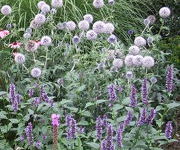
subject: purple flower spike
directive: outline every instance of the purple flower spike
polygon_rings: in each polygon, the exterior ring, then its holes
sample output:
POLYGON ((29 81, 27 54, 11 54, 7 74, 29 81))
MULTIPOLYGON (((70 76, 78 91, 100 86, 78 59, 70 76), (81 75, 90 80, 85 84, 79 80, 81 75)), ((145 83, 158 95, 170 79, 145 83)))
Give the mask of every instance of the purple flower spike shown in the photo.
POLYGON ((41 141, 37 141, 35 144, 35 146, 37 149, 41 149, 42 145, 41 141))
POLYGON ((107 141, 105 139, 101 141, 101 143, 100 150, 107 150, 106 144, 107 146, 107 141))
POLYGON ((165 135, 168 139, 172 138, 172 131, 173 133, 172 129, 173 131, 172 121, 168 121, 166 125, 165 134, 165 135))
POLYGON ((112 84, 108 86, 108 90, 109 100, 110 102, 114 102, 117 98, 116 92, 115 88, 116 90, 116 86, 112 84))
POLYGON ((146 114, 147 112, 145 108, 143 108, 141 112, 140 117, 137 124, 139 126, 146 124, 146 114))
POLYGON ((166 70, 167 74, 166 72, 166 89, 168 92, 172 92, 173 90, 173 81, 174 75, 173 77, 174 71, 173 65, 170 66, 168 66, 166 70))
POLYGON ((66 118, 66 123, 68 127, 67 134, 67 139, 72 139, 76 138, 77 128, 78 130, 76 120, 70 116, 66 118))
POLYGON ((137 98, 136 97, 137 91, 134 85, 131 86, 130 98, 130 102, 129 106, 132 107, 136 107, 137 105, 137 98))
POLYGON ((35 89, 29 89, 28 91, 28 95, 29 97, 33 97, 35 91, 33 90, 35 89))
POLYGON ((53 104, 53 100, 50 100, 46 92, 42 86, 41 89, 40 96, 43 101, 44 99, 44 101, 52 106, 53 104))
POLYGON ((132 121, 133 115, 131 111, 128 111, 126 118, 124 121, 124 127, 128 125, 130 125, 128 124, 132 121))
POLYGON ((147 79, 144 79, 142 85, 141 90, 142 98, 142 102, 147 105, 148 103, 148 92, 147 83, 147 79))
POLYGON ((32 131, 33 131, 32 123, 30 122, 29 121, 28 125, 25 130, 26 135, 29 146, 30 145, 34 144, 33 143, 33 135, 32 131))
POLYGON ((109 150, 114 150, 113 137, 113 132, 114 132, 113 128, 111 124, 110 123, 107 127, 107 132, 106 145, 106 149, 109 150))
POLYGON ((118 129, 117 132, 117 141, 118 147, 123 147, 122 141, 123 137, 123 134, 122 136, 124 129, 124 124, 120 124, 118 129))
POLYGON ((156 115, 156 110, 155 109, 151 109, 149 116, 148 116, 146 121, 148 124, 152 124, 153 121, 156 115))
POLYGON ((100 140, 102 137, 102 127, 103 123, 101 117, 99 116, 96 120, 96 134, 98 139, 100 140))

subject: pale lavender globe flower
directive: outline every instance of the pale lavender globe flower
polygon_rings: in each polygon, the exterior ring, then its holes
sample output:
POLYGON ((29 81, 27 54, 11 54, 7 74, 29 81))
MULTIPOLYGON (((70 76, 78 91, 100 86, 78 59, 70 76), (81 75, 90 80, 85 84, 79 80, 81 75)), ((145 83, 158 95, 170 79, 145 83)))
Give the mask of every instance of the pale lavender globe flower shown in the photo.
POLYGON ((127 55, 125 58, 124 62, 126 66, 131 67, 133 66, 133 60, 134 56, 132 55, 127 55))
POLYGON ((56 26, 58 30, 62 30, 66 29, 66 22, 61 23, 60 21, 56 26))
POLYGON ((33 68, 31 71, 31 76, 35 78, 39 78, 40 77, 42 73, 41 69, 36 67, 37 68, 33 68))
POLYGON ((156 20, 156 17, 153 15, 151 15, 146 18, 150 21, 150 25, 154 24, 156 20))
POLYGON ((46 20, 46 19, 45 15, 41 14, 37 14, 34 19, 34 21, 38 24, 44 24, 46 20))
POLYGON ((132 61, 134 66, 138 67, 142 66, 143 56, 139 55, 137 55, 133 57, 132 61))
POLYGON ((83 16, 84 20, 88 21, 90 23, 94 22, 93 21, 93 16, 91 14, 87 14, 83 16))
POLYGON ((31 37, 31 33, 27 33, 27 32, 23 34, 23 36, 25 39, 29 39, 31 37))
POLYGON ((133 77, 133 72, 131 71, 127 71, 126 74, 126 78, 128 79, 132 79, 133 77))
POLYGON ((52 0, 51 2, 51 6, 55 8, 59 8, 63 6, 63 0, 52 0))
POLYGON ((52 40, 51 37, 47 36, 44 36, 42 37, 40 43, 41 41, 41 45, 48 46, 50 46, 52 44, 52 40))
POLYGON ((114 59, 113 61, 113 65, 114 67, 119 69, 120 68, 123 66, 123 60, 121 59, 114 59))
POLYGON ((38 9, 42 10, 41 9, 41 7, 45 4, 47 3, 43 1, 39 1, 37 5, 38 9))
POLYGON ((104 0, 94 0, 93 2, 93 6, 96 8, 102 8, 104 5, 104 0))
POLYGON ((159 11, 159 13, 160 17, 165 18, 169 17, 171 14, 171 10, 167 7, 162 7, 159 11))
POLYGON ((1 12, 2 14, 6 16, 11 14, 12 10, 10 6, 8 5, 4 5, 3 7, 2 5, 1 12))
POLYGON ((134 45, 130 47, 129 50, 129 54, 132 55, 138 55, 140 51, 140 48, 137 46, 134 45))
POLYGON ((105 31, 104 32, 108 34, 112 34, 114 32, 115 28, 113 24, 111 23, 106 23, 105 26, 105 31))
POLYGON ((97 39, 97 33, 93 30, 89 30, 88 32, 87 30, 86 37, 88 40, 93 40, 97 39))
POLYGON ((108 37, 107 41, 111 44, 113 44, 117 42, 117 37, 113 34, 112 34, 108 37))
POLYGON ((41 5, 43 6, 40 8, 43 13, 47 13, 50 12, 50 6, 47 4, 43 4, 45 5, 41 5))
POLYGON ((105 23, 102 21, 96 21, 93 25, 92 29, 98 34, 100 33, 104 33, 105 31, 105 23))
POLYGON ((148 68, 150 68, 154 66, 155 62, 154 63, 154 58, 153 58, 150 56, 145 56, 142 61, 142 63, 143 67, 148 68))
POLYGON ((147 46, 146 45, 146 41, 143 37, 139 36, 140 37, 136 37, 134 41, 134 44, 139 47, 147 46))
POLYGON ((35 29, 37 29, 41 27, 42 25, 43 24, 39 24, 34 21, 36 20, 32 20, 30 23, 30 28, 35 29))
POLYGON ((25 56, 24 55, 20 53, 16 53, 15 55, 15 59, 14 57, 16 63, 21 64, 23 64, 25 61, 25 56))
POLYGON ((33 52, 37 51, 37 50, 39 46, 37 42, 35 41, 29 40, 31 41, 28 41, 25 45, 25 50, 27 50, 29 52, 33 52))
POLYGON ((90 26, 88 21, 84 20, 83 20, 78 23, 78 27, 79 29, 84 31, 88 30, 90 26))
POLYGON ((72 42, 75 44, 81 43, 80 42, 80 37, 76 35, 72 38, 72 42))
POLYGON ((66 22, 66 29, 70 31, 71 31, 75 30, 76 26, 75 22, 71 21, 67 21, 69 22, 66 22))

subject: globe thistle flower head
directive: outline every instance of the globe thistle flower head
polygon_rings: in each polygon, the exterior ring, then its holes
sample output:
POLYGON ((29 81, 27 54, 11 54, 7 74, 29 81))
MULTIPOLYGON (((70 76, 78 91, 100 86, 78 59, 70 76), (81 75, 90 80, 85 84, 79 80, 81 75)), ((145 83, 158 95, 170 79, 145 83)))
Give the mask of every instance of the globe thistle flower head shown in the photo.
POLYGON ((66 29, 66 22, 61 23, 60 21, 56 26, 58 30, 62 30, 66 29))
POLYGON ((43 1, 39 1, 37 5, 38 9, 42 10, 41 9, 41 7, 45 4, 47 3, 43 1))
POLYGON ((87 14, 83 16, 84 20, 88 21, 90 23, 94 22, 93 21, 93 16, 91 14, 87 14))
POLYGON ((159 13, 160 17, 165 18, 169 17, 171 14, 171 10, 167 7, 162 7, 159 11, 159 13))
POLYGON ((69 22, 66 22, 66 29, 70 31, 71 31, 75 30, 76 26, 75 22, 71 21, 67 21, 69 22))
POLYGON ((13 28, 13 24, 9 23, 11 24, 7 24, 6 27, 8 29, 9 29, 13 28))
POLYGON ((80 43, 80 37, 76 35, 76 36, 73 37, 72 40, 73 43, 76 44, 80 43))
POLYGON ((105 26, 105 33, 110 34, 112 34, 114 32, 115 28, 113 24, 111 23, 106 23, 105 26))
POLYGON ((145 56, 142 61, 142 63, 143 67, 148 68, 150 68, 154 66, 155 62, 154 63, 154 58, 153 58, 150 56, 145 56))
POLYGON ((25 39, 29 39, 31 36, 31 34, 29 33, 24 33, 23 36, 25 39))
POLYGON ((119 69, 120 68, 123 66, 123 62, 122 59, 114 59, 113 61, 113 65, 114 67, 119 69))
POLYGON ((100 33, 104 33, 105 29, 105 23, 102 21, 96 21, 93 25, 92 29, 98 34, 100 33))
POLYGON ((124 61, 126 66, 132 67, 133 65, 133 60, 134 56, 132 55, 128 55, 126 56, 124 61))
POLYGON ((136 37, 134 41, 134 44, 139 47, 146 46, 146 41, 143 37, 139 36, 140 37, 136 37))
POLYGON ((134 34, 134 30, 128 30, 127 34, 128 32, 128 35, 130 35, 134 34))
POLYGON ((26 33, 30 33, 31 35, 32 31, 32 27, 31 29, 30 27, 25 30, 26 33))
POLYGON ((133 72, 131 71, 127 71, 126 74, 126 78, 128 79, 132 79, 133 77, 133 72))
POLYGON ((145 26, 149 26, 150 22, 150 20, 148 19, 144 19, 143 23, 144 23, 145 26))
POLYGON ((31 76, 35 78, 39 78, 40 77, 42 72, 40 68, 33 68, 31 71, 31 76))
POLYGON ((45 15, 41 14, 37 14, 34 19, 34 21, 38 24, 44 24, 46 20, 46 19, 45 15))
POLYGON ((51 2, 51 6, 55 8, 59 8, 63 6, 63 0, 52 0, 51 2))
POLYGON ((79 22, 78 25, 78 26, 80 30, 84 30, 84 31, 89 29, 89 25, 90 26, 88 21, 84 20, 83 20, 79 22))
POLYGON ((2 14, 6 16, 10 14, 11 14, 12 10, 10 6, 8 5, 4 5, 3 7, 2 5, 1 12, 2 14))
POLYGON ((25 56, 24 55, 20 53, 16 53, 15 56, 15 62, 19 64, 23 64, 25 61, 25 56))
POLYGON ((131 46, 129 49, 129 54, 131 55, 135 55, 139 54, 140 50, 140 48, 138 46, 134 45, 135 46, 131 46))
POLYGON ((157 78, 155 77, 151 77, 150 80, 151 83, 154 84, 157 82, 157 78))
POLYGON ((43 24, 39 24, 34 20, 33 19, 30 23, 30 28, 35 29, 37 29, 41 27, 42 25, 43 24))
POLYGON ((93 2, 93 6, 96 8, 102 8, 104 5, 104 0, 94 0, 93 2))
POLYGON ((54 15, 55 14, 57 13, 57 10, 54 8, 53 7, 50 11, 50 13, 54 15))
POLYGON ((30 52, 35 52, 38 48, 39 46, 36 41, 34 41, 30 40, 30 42, 29 40, 25 46, 25 50, 29 51, 30 52))
POLYGON ((97 33, 93 30, 89 30, 88 32, 87 30, 86 37, 88 40, 93 40, 97 39, 97 33))
POLYGON ((50 6, 48 4, 44 4, 43 6, 42 4, 41 10, 43 13, 47 13, 50 12, 50 6))
POLYGON ((113 34, 112 34, 108 37, 107 41, 111 44, 113 44, 117 42, 117 37, 113 34))
POLYGON ((108 4, 112 5, 115 4, 115 0, 108 0, 108 4))
POLYGON ((52 44, 52 40, 51 37, 47 36, 43 36, 41 39, 41 45, 48 46, 50 46, 52 44))
POLYGON ((147 39, 147 43, 150 44, 152 44, 154 40, 152 37, 148 37, 147 39))
POLYGON ((154 24, 156 21, 156 17, 153 15, 151 15, 146 18, 150 21, 150 25, 154 24))
POLYGON ((143 56, 139 55, 137 55, 133 57, 132 61, 134 66, 138 67, 142 66, 143 56))

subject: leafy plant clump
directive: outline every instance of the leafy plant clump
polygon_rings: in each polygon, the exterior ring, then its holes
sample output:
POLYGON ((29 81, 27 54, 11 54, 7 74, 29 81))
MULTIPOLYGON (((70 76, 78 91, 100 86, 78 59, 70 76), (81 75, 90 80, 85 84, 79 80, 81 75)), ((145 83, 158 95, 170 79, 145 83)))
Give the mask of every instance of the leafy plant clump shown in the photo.
MULTIPOLYGON (((9 25, 7 29, 3 28, 0 32, 1 46, 2 67, 0 83, 0 99, 1 103, 0 110, 0 149, 13 150, 23 149, 30 150, 38 149, 87 150, 125 150, 129 149, 146 150, 161 150, 163 146, 169 143, 177 141, 175 133, 178 126, 174 121, 175 112, 180 105, 177 101, 179 84, 178 77, 179 70, 166 59, 172 54, 162 50, 157 46, 161 40, 161 33, 166 28, 166 23, 171 16, 171 11, 168 7, 164 7, 159 10, 159 14, 162 24, 159 28, 158 34, 153 34, 153 31, 157 16, 150 15, 143 21, 144 27, 141 33, 128 32, 129 35, 134 35, 133 42, 127 46, 122 43, 121 38, 115 35, 120 31, 116 26, 116 22, 109 21, 106 15, 103 15, 105 9, 111 9, 115 10, 116 1, 110 0, 107 3, 102 0, 95 0, 87 5, 94 8, 85 13, 75 7, 77 5, 70 5, 76 1, 52 0, 50 4, 43 1, 37 3, 38 10, 29 23, 25 31, 18 27, 9 25), (66 18, 67 15, 65 10, 73 10, 75 18, 66 18), (102 16, 97 19, 95 15, 96 11, 102 12, 102 16), (58 12, 64 12, 64 16, 59 19, 58 12)), ((17 10, 8 5, 1 6, 1 12, 3 16, 1 20, 14 17, 12 12, 17 10)))

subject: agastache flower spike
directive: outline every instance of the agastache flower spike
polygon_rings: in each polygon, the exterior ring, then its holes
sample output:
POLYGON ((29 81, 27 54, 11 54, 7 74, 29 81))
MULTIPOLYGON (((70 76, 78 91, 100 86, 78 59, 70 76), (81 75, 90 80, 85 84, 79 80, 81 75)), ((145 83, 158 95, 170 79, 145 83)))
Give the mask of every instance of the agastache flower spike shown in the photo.
POLYGON ((98 139, 100 140, 102 137, 102 120, 100 116, 96 119, 96 134, 98 139))
POLYGON ((167 70, 166 73, 167 71, 166 78, 166 89, 168 92, 172 92, 173 90, 173 73, 174 69, 172 65, 170 66, 168 66, 166 70, 167 70))
POLYGON ((142 83, 141 91, 142 97, 142 102, 147 105, 148 103, 148 92, 147 83, 147 79, 144 79, 142 83))
POLYGON ((140 117, 137 124, 139 126, 144 125, 146 122, 146 114, 147 112, 145 108, 143 108, 141 112, 140 117))
POLYGON ((128 111, 126 118, 124 121, 124 127, 128 125, 130 125, 128 124, 132 121, 133 115, 131 111, 128 111))
POLYGON ((137 105, 137 100, 136 95, 137 91, 134 85, 131 86, 130 98, 130 102, 129 106, 132 107, 136 107, 137 105))
POLYGON ((58 128, 60 124, 59 119, 60 119, 60 115, 58 114, 52 114, 51 117, 52 121, 53 133, 53 148, 56 149, 57 149, 58 139, 58 128))
POLYGON ((67 139, 71 139, 76 138, 77 126, 76 120, 70 116, 67 116, 66 119, 66 125, 68 126, 67 135, 67 139))
POLYGON ((155 109, 151 109, 150 113, 146 120, 146 121, 148 124, 152 124, 153 121, 156 115, 156 110, 155 109))
POLYGON ((29 121, 28 125, 25 130, 27 139, 28 140, 28 144, 31 145, 33 144, 33 135, 32 131, 33 131, 32 123, 30 122, 29 121))
POLYGON ((165 134, 165 135, 168 139, 172 138, 172 132, 173 128, 172 125, 172 121, 168 121, 166 125, 165 134))
POLYGON ((113 128, 111 124, 110 123, 107 127, 107 132, 106 145, 106 149, 109 150, 114 150, 113 137, 113 132, 114 132, 113 128))
POLYGON ((117 99, 116 91, 115 90, 116 86, 112 84, 108 86, 108 91, 109 99, 112 103, 113 102, 117 99))
POLYGON ((124 129, 124 124, 120 124, 118 129, 117 132, 117 141, 118 147, 123 147, 122 141, 123 137, 123 134, 122 136, 124 129))

